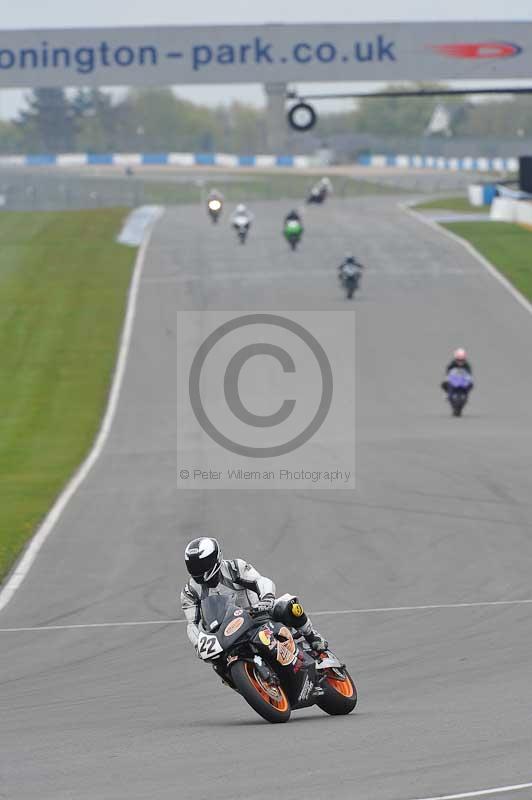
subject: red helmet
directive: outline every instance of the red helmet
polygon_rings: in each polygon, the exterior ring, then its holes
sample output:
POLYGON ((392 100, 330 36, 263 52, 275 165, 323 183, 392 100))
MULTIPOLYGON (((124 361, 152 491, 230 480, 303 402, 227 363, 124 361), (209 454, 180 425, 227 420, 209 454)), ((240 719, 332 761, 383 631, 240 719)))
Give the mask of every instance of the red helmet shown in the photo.
POLYGON ((461 348, 459 348, 454 351, 454 360, 460 363, 461 362, 465 362, 467 359, 467 355, 465 349, 461 348))

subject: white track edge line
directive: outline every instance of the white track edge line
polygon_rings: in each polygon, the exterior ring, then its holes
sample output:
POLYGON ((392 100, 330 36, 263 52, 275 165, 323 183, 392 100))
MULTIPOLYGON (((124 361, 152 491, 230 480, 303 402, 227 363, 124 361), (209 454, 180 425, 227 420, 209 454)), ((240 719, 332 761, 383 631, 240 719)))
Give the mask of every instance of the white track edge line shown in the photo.
POLYGON ((453 232, 444 227, 444 226, 416 211, 407 204, 399 204, 399 207, 406 213, 434 230, 458 243, 471 254, 512 296, 528 313, 532 315, 532 305, 498 269, 489 261, 469 242, 453 232))
POLYGON ((128 294, 127 309, 120 340, 119 352, 113 376, 106 410, 96 439, 88 455, 64 488, 36 532, 0 591, 0 612, 8 604, 28 573, 39 551, 61 516, 68 503, 87 476, 100 455, 108 437, 118 405, 127 359, 136 310, 138 291, 147 248, 156 222, 165 210, 161 208, 160 212, 149 227, 143 242, 138 251, 128 294))
POLYGON ((340 615, 374 613, 401 612, 431 610, 438 610, 468 608, 519 605, 528 605, 532 604, 532 599, 526 599, 522 600, 507 600, 485 601, 439 604, 431 604, 407 606, 389 607, 380 607, 360 609, 333 610, 309 612, 310 616, 340 615))
MULTIPOLYGON (((447 604, 433 604, 413 606, 385 607, 331 610, 309 612, 310 617, 321 616, 334 616, 358 614, 404 612, 413 611, 436 610, 504 606, 532 605, 532 599, 516 600, 481 601, 475 602, 447 604)), ((126 621, 70 624, 62 625, 47 625, 20 627, 0 628, 0 633, 56 630, 64 630, 92 628, 129 627, 139 626, 179 624, 184 623, 185 619, 166 619, 162 620, 126 621)))
POLYGON ((532 788, 532 782, 528 783, 499 787, 449 795, 439 795, 431 797, 421 798, 416 798, 416 800, 465 800, 468 798, 482 797, 502 793, 507 793, 532 788))

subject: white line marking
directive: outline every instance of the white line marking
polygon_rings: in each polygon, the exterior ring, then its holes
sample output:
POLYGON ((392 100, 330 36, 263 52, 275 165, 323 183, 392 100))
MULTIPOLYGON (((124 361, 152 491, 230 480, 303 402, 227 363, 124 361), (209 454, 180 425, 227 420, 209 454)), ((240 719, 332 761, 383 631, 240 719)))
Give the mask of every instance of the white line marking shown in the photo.
POLYGON ((309 612, 310 616, 338 615, 376 613, 417 611, 468 608, 498 606, 527 605, 532 604, 532 599, 526 599, 524 600, 508 600, 486 601, 440 604, 432 604, 412 606, 386 607, 381 607, 361 609, 334 610, 325 611, 309 612))
POLYGON ((79 629, 106 628, 165 625, 185 623, 184 619, 169 619, 165 620, 131 621, 108 622, 62 625, 52 625, 7 628, 0 628, 0 633, 15 632, 21 632, 44 631, 51 630, 53 631, 79 629))
POLYGON ((449 795, 439 795, 428 798, 419 798, 415 800, 464 800, 468 798, 482 797, 502 793, 507 793, 532 788, 532 781, 531 783, 527 783, 493 788, 474 791, 465 793, 461 793, 449 795))
POLYGON ((408 204, 399 204, 399 207, 406 213, 434 230, 458 243, 470 253, 513 297, 528 313, 532 314, 532 305, 513 285, 510 281, 506 278, 483 256, 476 250, 474 246, 464 239, 443 227, 436 222, 411 208, 408 204))
POLYGON ((120 346, 107 406, 102 423, 93 447, 85 460, 74 474, 53 505, 0 592, 0 611, 8 604, 28 573, 39 551, 61 516, 69 501, 85 479, 102 452, 111 428, 117 408, 129 349, 136 307, 139 284, 147 249, 154 226, 153 224, 138 252, 128 295, 126 315, 121 335, 120 346))
MULTIPOLYGON (((308 612, 311 617, 328 615, 333 616, 357 614, 386 613, 414 611, 435 610, 503 606, 532 605, 532 599, 516 600, 481 601, 475 602, 447 604, 431 604, 414 606, 382 607, 354 609, 314 611, 308 612)), ((0 628, 0 633, 33 631, 64 630, 90 628, 130 627, 139 626, 177 624, 185 623, 185 619, 166 619, 164 620, 127 621, 58 625, 49 625, 21 627, 0 628)))

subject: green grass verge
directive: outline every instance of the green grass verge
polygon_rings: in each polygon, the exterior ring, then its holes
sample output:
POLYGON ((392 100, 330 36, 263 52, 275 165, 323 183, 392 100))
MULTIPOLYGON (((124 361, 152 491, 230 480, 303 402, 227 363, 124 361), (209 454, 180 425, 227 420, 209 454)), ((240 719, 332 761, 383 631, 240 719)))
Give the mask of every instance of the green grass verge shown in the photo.
POLYGON ((413 207, 417 210, 428 210, 432 209, 470 213, 481 213, 488 210, 488 206, 475 206, 471 205, 466 197, 442 197, 442 198, 421 203, 413 207))
POLYGON ((136 251, 115 243, 114 239, 127 212, 124 208, 66 212, 5 212, 0 215, 0 460, 2 499, 0 506, 0 579, 4 576, 70 476, 86 454, 96 434, 107 399, 136 251))
POLYGON ((532 300, 532 231, 520 227, 516 225, 500 222, 460 222, 445 225, 446 228, 469 242, 499 270, 527 299, 532 300))

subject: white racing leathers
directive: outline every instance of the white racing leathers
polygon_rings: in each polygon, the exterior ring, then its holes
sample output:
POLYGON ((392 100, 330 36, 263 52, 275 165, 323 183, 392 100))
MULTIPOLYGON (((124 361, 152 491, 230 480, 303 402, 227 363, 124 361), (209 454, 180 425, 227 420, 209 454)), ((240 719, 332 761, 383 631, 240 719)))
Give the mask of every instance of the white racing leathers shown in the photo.
POLYGON ((199 634, 199 625, 201 621, 201 598, 213 594, 230 594, 234 599, 235 604, 243 608, 249 608, 257 603, 267 595, 275 595, 275 585, 271 579, 260 575, 254 567, 242 559, 222 560, 219 584, 214 588, 210 588, 200 585, 191 577, 181 593, 181 602, 187 624, 187 635, 192 644, 196 646, 199 634))
POLYGON ((248 210, 242 211, 234 211, 230 218, 230 221, 233 226, 237 228, 244 226, 250 227, 254 219, 254 215, 248 210))

